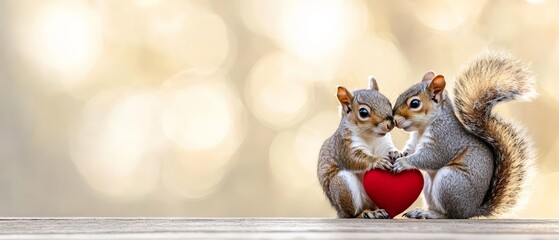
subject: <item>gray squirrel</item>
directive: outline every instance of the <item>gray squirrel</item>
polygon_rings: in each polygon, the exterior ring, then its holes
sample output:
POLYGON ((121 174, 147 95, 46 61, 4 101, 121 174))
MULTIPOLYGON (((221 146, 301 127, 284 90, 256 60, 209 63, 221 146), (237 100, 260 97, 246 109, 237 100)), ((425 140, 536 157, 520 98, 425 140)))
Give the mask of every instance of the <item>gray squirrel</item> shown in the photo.
POLYGON ((324 142, 319 154, 317 173, 319 181, 332 206, 336 211, 339 218, 350 218, 357 217, 373 219, 389 218, 388 213, 383 209, 378 209, 365 192, 362 185, 363 174, 370 169, 383 169, 389 171, 392 167, 392 159, 400 154, 394 146, 389 132, 393 129, 392 107, 388 99, 379 92, 376 80, 370 76, 369 81, 369 89, 356 90, 352 93, 342 86, 337 87, 337 97, 341 105, 341 120, 338 128, 333 135, 324 142))
POLYGON ((402 152, 402 156, 395 161, 392 170, 396 172, 414 168, 424 170, 425 183, 423 193, 428 206, 428 211, 418 208, 405 213, 404 217, 420 219, 494 217, 510 214, 521 201, 532 171, 535 155, 533 144, 523 128, 492 113, 493 107, 499 102, 515 100, 530 100, 535 97, 534 80, 526 65, 503 52, 487 51, 476 58, 458 75, 454 92, 454 106, 445 89, 446 82, 444 76, 427 72, 420 83, 415 84, 399 96, 394 106, 393 111, 396 126, 412 133, 402 152))

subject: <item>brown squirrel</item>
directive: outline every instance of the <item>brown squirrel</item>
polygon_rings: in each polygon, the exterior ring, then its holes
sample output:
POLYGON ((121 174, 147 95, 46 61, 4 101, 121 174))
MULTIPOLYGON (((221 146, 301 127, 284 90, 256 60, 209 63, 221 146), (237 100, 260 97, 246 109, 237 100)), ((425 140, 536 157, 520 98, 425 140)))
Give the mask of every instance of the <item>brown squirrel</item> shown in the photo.
POLYGON ((404 157, 398 158, 393 165, 393 171, 397 172, 412 168, 424 170, 425 183, 423 193, 428 205, 428 210, 416 209, 404 214, 407 218, 453 218, 494 217, 509 213, 518 206, 532 171, 535 155, 532 142, 521 127, 492 114, 493 107, 499 102, 515 100, 529 100, 535 96, 534 79, 525 65, 507 54, 499 52, 487 52, 479 56, 458 75, 454 95, 455 108, 445 89, 446 84, 444 76, 429 72, 424 76, 423 81, 413 86, 399 96, 393 110, 396 127, 413 132, 403 151, 404 157))
POLYGON ((352 93, 342 86, 337 88, 337 97, 341 105, 341 121, 338 128, 332 136, 325 141, 320 151, 317 171, 319 181, 326 195, 340 218, 349 218, 358 217, 374 219, 390 218, 384 209, 378 209, 365 193, 362 184, 362 180, 364 172, 371 169, 382 169, 389 170, 392 166, 391 159, 400 154, 393 145, 390 132, 394 128, 391 105, 388 99, 379 92, 376 80, 370 76, 369 81, 369 89, 357 90, 352 93))

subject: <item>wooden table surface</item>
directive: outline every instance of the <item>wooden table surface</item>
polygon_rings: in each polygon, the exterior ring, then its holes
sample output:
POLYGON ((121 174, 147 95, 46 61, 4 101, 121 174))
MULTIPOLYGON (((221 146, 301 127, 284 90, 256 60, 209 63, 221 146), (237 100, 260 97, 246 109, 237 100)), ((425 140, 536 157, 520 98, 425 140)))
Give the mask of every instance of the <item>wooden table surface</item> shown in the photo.
POLYGON ((410 220, 406 219, 388 220, 302 218, 1 218, 0 223, 0 239, 185 239, 291 239, 296 238, 319 239, 472 239, 559 239, 559 220, 552 219, 502 220, 410 220))

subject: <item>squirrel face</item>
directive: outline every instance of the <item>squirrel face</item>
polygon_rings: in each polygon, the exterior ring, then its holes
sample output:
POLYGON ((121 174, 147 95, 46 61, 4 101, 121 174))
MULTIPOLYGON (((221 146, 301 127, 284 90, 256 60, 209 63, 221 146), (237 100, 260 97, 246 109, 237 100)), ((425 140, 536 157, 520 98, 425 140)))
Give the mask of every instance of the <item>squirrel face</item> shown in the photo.
POLYGON ((337 96, 342 108, 342 118, 346 118, 348 123, 360 134, 371 135, 382 137, 392 130, 394 126, 392 114, 391 104, 387 98, 378 91, 378 86, 375 79, 370 76, 369 83, 369 89, 356 90, 352 93, 345 88, 346 87, 339 86, 337 90, 337 96))
POLYGON ((414 131, 424 130, 429 123, 435 110, 438 108, 444 99, 444 88, 446 84, 444 76, 440 75, 435 76, 435 72, 429 71, 424 76, 421 82, 414 85, 399 96, 393 110, 395 126, 409 132, 414 131))

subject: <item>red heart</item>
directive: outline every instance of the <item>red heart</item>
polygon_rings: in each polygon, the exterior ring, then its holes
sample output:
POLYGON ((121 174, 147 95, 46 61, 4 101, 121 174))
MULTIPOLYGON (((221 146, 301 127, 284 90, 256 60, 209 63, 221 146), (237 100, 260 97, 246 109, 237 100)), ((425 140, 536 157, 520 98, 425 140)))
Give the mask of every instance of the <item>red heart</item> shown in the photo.
POLYGON ((369 197, 378 207, 387 211, 391 218, 393 218, 407 209, 417 199, 423 188, 424 180, 420 171, 415 169, 409 170, 394 174, 383 170, 374 169, 365 173, 363 179, 363 185, 366 192, 369 197))

